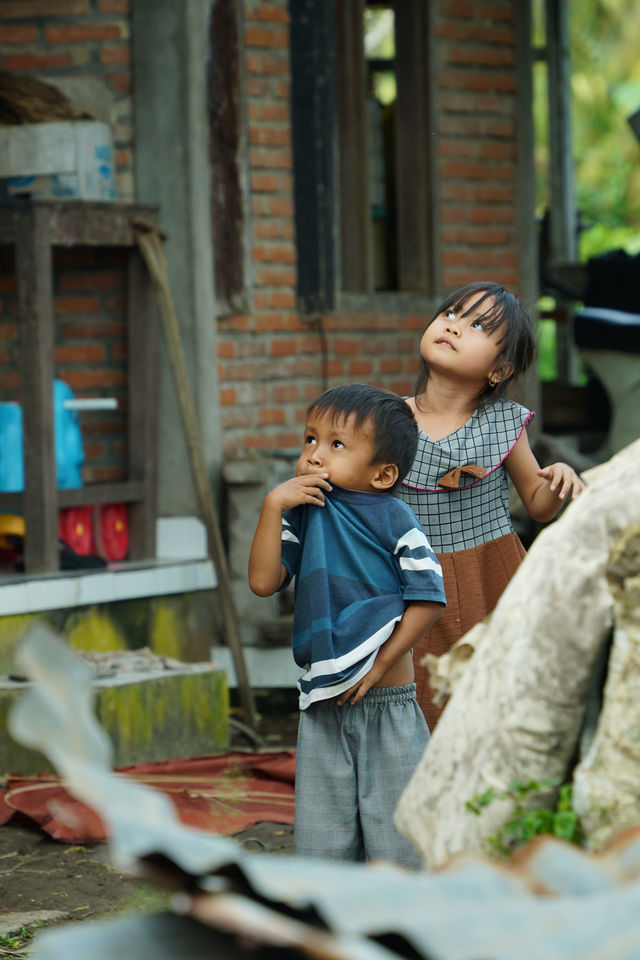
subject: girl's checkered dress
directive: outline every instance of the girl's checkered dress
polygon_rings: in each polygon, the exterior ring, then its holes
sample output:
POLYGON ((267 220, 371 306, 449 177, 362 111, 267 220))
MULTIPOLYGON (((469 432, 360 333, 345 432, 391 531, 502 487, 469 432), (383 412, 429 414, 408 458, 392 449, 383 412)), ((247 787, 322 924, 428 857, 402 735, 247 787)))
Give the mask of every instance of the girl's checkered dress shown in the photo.
POLYGON ((418 450, 413 467, 399 488, 398 495, 411 507, 421 523, 443 569, 447 607, 433 628, 414 651, 418 700, 423 709, 429 726, 432 730, 442 710, 433 704, 427 669, 420 663, 425 653, 442 654, 492 610, 524 555, 524 550, 510 519, 508 478, 504 461, 534 414, 520 405, 506 399, 498 399, 493 403, 477 410, 463 427, 436 442, 420 431, 418 450))

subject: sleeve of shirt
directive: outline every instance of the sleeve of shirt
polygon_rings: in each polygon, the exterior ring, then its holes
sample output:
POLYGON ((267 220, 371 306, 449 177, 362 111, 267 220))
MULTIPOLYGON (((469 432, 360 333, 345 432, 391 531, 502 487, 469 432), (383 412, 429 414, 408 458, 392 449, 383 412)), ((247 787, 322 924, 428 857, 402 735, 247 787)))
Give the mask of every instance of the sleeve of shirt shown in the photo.
POLYGON ((424 601, 439 602, 446 606, 442 569, 421 526, 416 521, 414 526, 408 526, 398 539, 394 551, 404 584, 403 597, 405 601, 424 601))
POLYGON ((498 466, 502 464, 517 442, 525 428, 529 425, 535 416, 534 412, 513 401, 504 400, 488 408, 486 412, 486 428, 492 444, 487 449, 487 453, 479 460, 490 472, 498 466))
POLYGON ((297 508, 283 512, 281 540, 281 561, 287 571, 287 575, 280 588, 281 591, 288 586, 295 575, 298 565, 301 544, 300 535, 300 510, 297 508))

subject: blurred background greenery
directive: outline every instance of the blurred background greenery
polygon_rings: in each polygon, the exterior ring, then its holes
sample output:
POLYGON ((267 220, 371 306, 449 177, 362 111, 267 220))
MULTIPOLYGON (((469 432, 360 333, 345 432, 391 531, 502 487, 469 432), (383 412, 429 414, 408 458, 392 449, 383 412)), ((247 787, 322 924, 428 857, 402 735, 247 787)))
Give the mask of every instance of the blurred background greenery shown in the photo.
MULTIPOLYGON (((630 116, 640 110, 640 4, 635 0, 581 0, 568 3, 570 47, 572 139, 578 260, 583 263, 608 251, 622 249, 631 255, 640 253, 640 144, 629 123, 630 116)), ((546 64, 538 60, 534 62, 534 101, 533 105, 536 185, 536 217, 540 225, 549 204, 549 150, 546 64)), ((553 297, 544 296, 539 299, 539 376, 541 381, 555 381, 559 376, 557 354, 558 327, 554 319, 545 319, 544 312, 553 313, 556 303, 553 297)), ((545 47, 545 0, 532 0, 534 47, 545 47)), ((576 384, 585 385, 587 377, 580 364, 574 375, 576 384)))
MULTIPOLYGON (((569 16, 573 142, 576 205, 579 212, 579 258, 582 262, 605 251, 620 248, 631 254, 640 253, 640 145, 627 120, 640 107, 640 3, 636 0, 581 0, 568 4, 569 16)), ((546 68, 537 62, 534 69, 534 113, 537 216, 541 218, 549 203, 546 68)), ((535 46, 544 46, 544 0, 533 0, 533 37, 535 46)))

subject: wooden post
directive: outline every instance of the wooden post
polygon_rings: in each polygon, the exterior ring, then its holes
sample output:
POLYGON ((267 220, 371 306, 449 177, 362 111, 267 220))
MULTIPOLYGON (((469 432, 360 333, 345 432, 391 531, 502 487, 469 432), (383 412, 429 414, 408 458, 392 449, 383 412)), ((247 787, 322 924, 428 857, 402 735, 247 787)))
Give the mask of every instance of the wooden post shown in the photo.
POLYGON ((138 248, 134 247, 129 251, 128 276, 128 426, 128 447, 129 481, 141 482, 143 489, 142 499, 129 505, 130 560, 140 560, 156 556, 157 478, 157 345, 156 300, 143 259, 138 248))
POLYGON ((20 370, 25 484, 24 503, 25 531, 24 565, 26 573, 39 573, 58 569, 58 519, 53 410, 53 333, 51 225, 48 211, 41 206, 33 206, 20 217, 16 239, 17 281, 20 321, 20 370))
POLYGON ((404 0, 396 9, 396 46, 395 69, 397 85, 395 132, 397 234, 399 289, 433 294, 439 272, 439 216, 437 210, 439 197, 434 185, 437 170, 434 97, 437 56, 435 51, 433 4, 425 4, 420 0, 404 0))
POLYGON ((160 295, 160 307, 167 350, 186 441, 194 484, 202 518, 207 530, 209 551, 216 569, 225 628, 225 636, 233 657, 240 699, 245 721, 250 729, 255 730, 255 710, 253 696, 248 677, 231 586, 225 551, 205 462, 194 401, 187 372, 177 318, 168 279, 168 275, 160 231, 154 224, 134 219, 139 247, 160 295))
POLYGON ((336 63, 338 122, 340 155, 339 174, 341 212, 340 217, 341 235, 340 260, 342 272, 340 289, 352 292, 371 293, 374 287, 370 195, 368 114, 366 110, 366 78, 364 52, 363 0, 341 0, 336 5, 336 63))

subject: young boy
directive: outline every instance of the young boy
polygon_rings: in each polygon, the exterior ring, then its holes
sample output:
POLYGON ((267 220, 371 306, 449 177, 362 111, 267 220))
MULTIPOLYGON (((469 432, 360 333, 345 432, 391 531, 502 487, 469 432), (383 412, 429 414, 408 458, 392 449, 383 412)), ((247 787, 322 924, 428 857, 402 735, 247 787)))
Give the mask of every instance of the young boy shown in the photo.
POLYGON ((299 681, 301 711, 297 751, 295 799, 295 845, 297 854, 349 860, 382 858, 418 868, 418 854, 393 826, 392 815, 400 795, 422 755, 430 734, 416 701, 411 648, 439 616, 445 604, 441 569, 413 512, 391 492, 413 464, 419 432, 410 409, 402 399, 376 387, 348 383, 327 391, 308 408, 303 447, 294 477, 273 489, 265 498, 250 554, 248 582, 257 595, 270 596, 296 578, 292 655, 305 672, 299 681))

